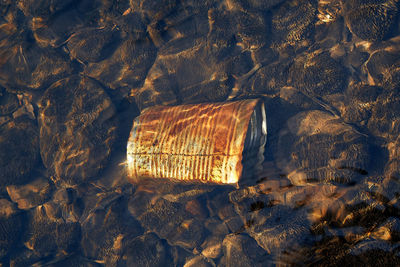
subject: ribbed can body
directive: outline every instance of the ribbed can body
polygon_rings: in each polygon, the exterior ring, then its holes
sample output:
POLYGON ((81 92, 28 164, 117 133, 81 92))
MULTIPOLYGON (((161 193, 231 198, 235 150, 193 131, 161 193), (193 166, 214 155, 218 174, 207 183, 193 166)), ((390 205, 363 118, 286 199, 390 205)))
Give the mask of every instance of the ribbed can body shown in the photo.
POLYGON ((145 109, 134 121, 129 140, 127 150, 128 174, 131 179, 143 177, 177 179, 229 184, 238 183, 242 173, 243 167, 242 163, 244 147, 250 137, 246 138, 248 131, 252 129, 249 125, 253 114, 262 101, 255 99, 222 103, 209 103, 172 106, 158 106, 145 109))

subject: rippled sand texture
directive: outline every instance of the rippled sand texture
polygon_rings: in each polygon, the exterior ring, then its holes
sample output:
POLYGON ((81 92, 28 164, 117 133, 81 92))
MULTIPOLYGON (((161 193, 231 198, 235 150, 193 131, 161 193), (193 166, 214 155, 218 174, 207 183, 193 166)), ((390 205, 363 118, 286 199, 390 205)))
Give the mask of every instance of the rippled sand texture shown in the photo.
MULTIPOLYGON (((4 0, 0 2, 0 266, 267 266, 271 265, 364 266, 400 266, 400 136, 400 2, 396 0, 229 0, 218 1, 180 0, 4 0), (150 179, 128 183, 126 147, 134 119, 148 107, 210 103, 261 98, 266 107, 268 130, 262 169, 254 179, 238 188, 223 185, 180 183, 173 180, 150 179)), ((247 155, 258 155, 253 151, 246 151, 247 155)))

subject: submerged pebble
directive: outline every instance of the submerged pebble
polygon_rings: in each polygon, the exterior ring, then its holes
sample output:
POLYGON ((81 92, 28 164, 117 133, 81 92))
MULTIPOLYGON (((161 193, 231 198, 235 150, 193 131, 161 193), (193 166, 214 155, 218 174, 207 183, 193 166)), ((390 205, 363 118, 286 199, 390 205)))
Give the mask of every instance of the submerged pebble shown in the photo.
POLYGON ((277 166, 281 168, 294 185, 300 185, 310 183, 334 183, 345 184, 356 182, 359 177, 368 173, 368 167, 370 159, 368 145, 365 136, 358 132, 351 126, 343 122, 338 118, 322 111, 311 111, 301 113, 289 119, 287 123, 287 128, 281 131, 277 154, 277 166))
POLYGON ((41 100, 39 111, 40 140, 41 154, 44 165, 48 168, 61 179, 74 179, 78 181, 85 180, 96 175, 105 165, 111 152, 112 146, 116 137, 116 130, 117 122, 114 117, 115 113, 115 107, 106 93, 99 83, 86 77, 77 76, 73 76, 57 82, 47 89, 41 100))
POLYGON ((39 158, 39 136, 37 126, 29 119, 24 116, 14 121, 11 121, 0 126, 0 184, 3 186, 14 184, 22 184, 29 181, 29 175, 37 163, 39 158))

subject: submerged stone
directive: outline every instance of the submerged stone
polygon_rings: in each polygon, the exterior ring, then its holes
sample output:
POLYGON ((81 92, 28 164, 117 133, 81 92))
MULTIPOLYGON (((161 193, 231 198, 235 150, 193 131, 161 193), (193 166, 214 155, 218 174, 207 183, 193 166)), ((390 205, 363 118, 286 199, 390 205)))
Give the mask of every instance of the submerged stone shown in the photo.
POLYGON ((42 0, 38 1, 32 0, 18 0, 17 3, 18 7, 23 11, 26 16, 41 17, 48 17, 67 8, 73 1, 74 0, 42 0))
POLYGON ((335 60, 326 52, 318 50, 310 53, 305 53, 295 59, 294 63, 290 68, 288 76, 288 82, 308 95, 319 97, 323 97, 326 95, 338 93, 342 92, 345 86, 347 75, 346 71, 341 64, 335 60))
POLYGON ((169 247, 164 241, 157 238, 155 234, 148 233, 142 236, 137 237, 133 239, 126 240, 124 246, 124 250, 123 254, 121 258, 118 262, 118 266, 131 266, 135 265, 142 266, 160 266, 158 267, 167 266, 173 263, 171 261, 171 256, 169 252, 169 247))
POLYGON ((136 86, 140 86, 144 81, 148 72, 156 57, 156 51, 154 46, 148 38, 136 40, 133 38, 129 37, 119 45, 111 56, 99 62, 88 64, 84 71, 87 75, 96 79, 102 82, 114 90, 125 86, 129 87, 136 86))
POLYGON ((272 25, 271 30, 274 46, 278 48, 284 48, 289 46, 300 47, 307 45, 307 41, 312 36, 316 19, 317 11, 315 1, 287 1, 283 5, 279 6, 277 10, 272 14, 272 25))
POLYGON ((200 246, 204 238, 205 230, 200 219, 184 209, 183 205, 179 203, 174 203, 163 199, 159 199, 153 204, 148 204, 145 212, 138 217, 139 220, 144 228, 156 233, 159 236, 167 240, 169 244, 179 246, 187 249, 191 249, 200 246))
POLYGON ((246 235, 238 234, 230 234, 224 239, 223 244, 224 255, 221 260, 221 266, 260 266, 264 266, 269 263, 272 264, 271 258, 269 257, 267 252, 259 246, 255 240, 250 237, 246 235))
POLYGON ((197 266, 202 267, 209 267, 214 266, 206 260, 203 256, 196 256, 187 260, 185 264, 182 266, 187 267, 193 267, 197 266))
POLYGON ((74 179, 77 181, 85 180, 96 175, 105 165, 111 152, 112 146, 116 137, 116 128, 117 122, 114 117, 115 113, 115 107, 101 86, 90 78, 77 76, 73 76, 57 82, 47 89, 40 102, 39 111, 40 140, 41 154, 44 165, 59 177, 63 179, 74 179))
POLYGON ((19 120, 12 121, 0 126, 0 183, 2 186, 14 184, 21 184, 27 182, 29 175, 35 166, 39 158, 39 139, 37 127, 30 120, 25 117, 21 117, 19 120))
POLYGON ((73 8, 69 8, 63 12, 59 12, 52 17, 36 17, 32 18, 30 24, 33 34, 33 36, 39 46, 48 48, 52 47, 56 48, 62 46, 67 41, 71 34, 81 28, 88 19, 73 8))
POLYGON ((287 128, 280 130, 278 148, 276 159, 277 166, 283 170, 294 185, 301 185, 309 183, 328 183, 332 182, 342 184, 356 182, 359 177, 368 173, 368 167, 370 158, 369 151, 365 136, 362 135, 351 126, 343 122, 338 118, 322 111, 310 111, 303 112, 289 119, 287 123, 287 128))
POLYGON ((371 116, 373 107, 376 105, 376 100, 383 88, 377 86, 373 86, 362 84, 355 84, 350 86, 349 86, 345 94, 346 96, 346 100, 345 104, 341 109, 342 118, 349 123, 355 123, 361 126, 366 126, 371 116))
POLYGON ((82 237, 81 244, 83 255, 92 259, 98 259, 108 264, 115 264, 122 259, 122 256, 126 249, 125 244, 126 240, 132 240, 143 232, 138 222, 127 212, 127 204, 126 200, 123 196, 116 194, 104 195, 100 194, 96 196, 95 205, 88 207, 84 214, 82 222, 82 237))
POLYGON ((377 97, 376 104, 372 106, 371 113, 371 117, 368 122, 367 126, 370 131, 377 136, 382 137, 388 140, 392 141, 396 139, 400 130, 400 95, 397 88, 396 90, 385 90, 377 97))
POLYGON ((16 209, 12 203, 5 199, 0 199, 0 256, 0 260, 7 256, 16 246, 20 240, 25 230, 23 222, 25 219, 24 214, 20 212, 16 209))
POLYGON ((379 41, 387 37, 395 21, 396 16, 398 12, 397 1, 395 0, 376 1, 366 0, 351 0, 345 2, 345 14, 346 22, 352 32, 363 40, 374 41, 379 41))
POLYGON ((39 206, 30 212, 29 234, 28 240, 25 244, 26 247, 34 252, 38 257, 45 257, 54 256, 60 253, 68 254, 71 253, 77 249, 81 236, 81 228, 79 223, 65 222, 56 210, 58 208, 51 203, 47 203, 39 206))
POLYGON ((109 56, 115 49, 118 44, 119 40, 119 33, 118 31, 106 28, 92 29, 84 29, 74 34, 69 38, 67 46, 73 58, 77 58, 79 61, 86 62, 97 62, 109 56))
POLYGON ((2 56, 3 60, 0 63, 0 84, 9 90, 18 92, 25 91, 32 89, 36 90, 45 88, 57 80, 65 77, 71 74, 75 70, 67 57, 60 51, 51 49, 45 50, 31 43, 31 37, 29 32, 20 31, 15 33, 15 37, 5 40, 0 45, 2 49, 2 56))
POLYGON ((1 88, 0 89, 0 116, 3 116, 8 115, 14 112, 19 106, 18 99, 16 95, 9 93, 5 90, 1 88))
POLYGON ((366 63, 367 71, 372 83, 383 87, 387 89, 393 90, 397 86, 399 85, 398 80, 396 78, 396 74, 398 70, 400 62, 400 58, 398 54, 393 51, 379 50, 372 53, 372 54, 366 63))
POLYGON ((12 201, 18 204, 18 208, 23 210, 27 210, 42 204, 47 201, 50 196, 51 190, 51 185, 47 179, 42 177, 35 180, 24 185, 17 186, 13 185, 7 186, 7 191, 12 201))
POLYGON ((173 11, 176 7, 179 1, 175 0, 130 0, 131 6, 134 10, 137 10, 144 13, 147 17, 148 19, 153 20, 159 20, 163 18, 173 11))

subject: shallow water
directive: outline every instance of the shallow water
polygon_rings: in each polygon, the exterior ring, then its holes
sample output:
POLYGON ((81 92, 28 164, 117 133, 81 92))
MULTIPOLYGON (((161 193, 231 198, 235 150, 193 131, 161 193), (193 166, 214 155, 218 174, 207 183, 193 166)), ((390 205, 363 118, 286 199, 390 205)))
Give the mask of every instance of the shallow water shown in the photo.
POLYGON ((400 183, 400 22, 398 1, 342 0, 279 0, 265 1, 243 0, 208 1, 150 0, 77 0, 59 1, 8 0, 0 2, 0 264, 6 266, 262 266, 312 265, 325 266, 350 265, 399 265, 400 259, 400 183), (155 106, 221 102, 259 97, 265 103, 268 131, 261 170, 238 186, 180 182, 173 179, 142 179, 129 183, 126 163, 127 143, 134 119, 146 108, 155 106))

